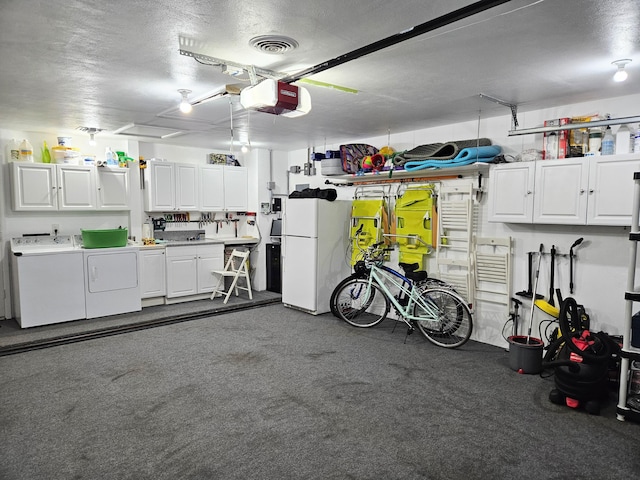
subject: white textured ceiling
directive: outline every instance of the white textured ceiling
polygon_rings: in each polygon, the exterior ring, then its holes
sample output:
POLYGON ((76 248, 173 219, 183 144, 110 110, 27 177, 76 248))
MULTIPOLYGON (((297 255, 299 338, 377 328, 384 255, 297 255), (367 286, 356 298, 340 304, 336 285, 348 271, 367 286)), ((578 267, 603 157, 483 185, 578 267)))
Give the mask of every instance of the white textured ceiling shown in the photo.
POLYGON ((137 125, 123 133, 139 133, 148 126, 164 127, 163 132, 183 132, 167 142, 228 150, 231 138, 230 109, 233 113, 235 143, 250 137, 251 145, 280 149, 304 148, 334 141, 405 131, 477 118, 480 110, 484 117, 508 114, 508 108, 480 98, 481 93, 518 105, 519 112, 561 104, 640 93, 640 7, 637 0, 514 0, 453 24, 315 75, 311 79, 357 89, 357 94, 307 85, 312 101, 312 112, 294 119, 243 110, 236 96, 225 96, 196 107, 188 117, 178 112, 179 89, 192 89, 191 98, 202 98, 236 81, 213 66, 204 65, 179 53, 181 36, 191 40, 193 52, 290 74, 311 67, 473 3, 465 0, 320 0, 245 0, 241 1, 153 0, 89 0, 81 1, 3 0, 0 12, 0 128, 35 130, 58 134, 73 131, 80 126, 99 128, 111 133, 128 125, 137 125), (296 40, 300 48, 282 55, 270 55, 251 48, 248 42, 252 37, 270 34, 285 35, 296 40), (622 85, 612 82, 612 61, 622 58, 634 59, 628 67, 630 79, 622 85))

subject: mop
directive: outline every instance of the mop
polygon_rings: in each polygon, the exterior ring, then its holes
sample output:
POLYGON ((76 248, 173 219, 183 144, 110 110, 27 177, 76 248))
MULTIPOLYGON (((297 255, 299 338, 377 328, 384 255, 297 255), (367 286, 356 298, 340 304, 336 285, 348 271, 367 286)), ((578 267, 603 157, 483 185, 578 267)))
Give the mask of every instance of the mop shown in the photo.
POLYGON ((534 311, 535 306, 534 301, 536 297, 536 293, 538 284, 539 274, 541 262, 543 251, 543 244, 540 244, 538 262, 535 274, 534 284, 533 289, 533 293, 531 306, 530 317, 526 342, 527 345, 530 344, 530 340, 533 323, 534 311))

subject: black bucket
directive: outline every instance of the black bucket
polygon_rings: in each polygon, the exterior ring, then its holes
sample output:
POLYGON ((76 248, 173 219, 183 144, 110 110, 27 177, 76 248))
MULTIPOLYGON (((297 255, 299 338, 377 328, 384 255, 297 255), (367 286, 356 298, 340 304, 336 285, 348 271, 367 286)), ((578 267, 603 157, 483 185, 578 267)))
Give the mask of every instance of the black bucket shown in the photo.
POLYGON ((531 374, 537 374, 542 370, 543 350, 544 344, 540 339, 532 337, 522 336, 508 336, 509 348, 509 366, 518 373, 531 374))

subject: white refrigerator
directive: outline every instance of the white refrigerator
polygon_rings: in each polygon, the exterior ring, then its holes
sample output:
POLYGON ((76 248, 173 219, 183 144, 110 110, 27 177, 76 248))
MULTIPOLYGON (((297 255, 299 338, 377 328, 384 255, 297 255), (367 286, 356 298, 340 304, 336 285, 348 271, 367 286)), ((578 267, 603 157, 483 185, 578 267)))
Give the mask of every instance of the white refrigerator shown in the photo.
POLYGON ((349 264, 348 243, 348 233, 351 210, 351 202, 342 200, 328 201, 323 199, 307 198, 289 198, 286 202, 283 218, 282 257, 282 302, 286 306, 302 310, 315 315, 330 312, 329 300, 332 292, 337 284, 352 272, 349 264))

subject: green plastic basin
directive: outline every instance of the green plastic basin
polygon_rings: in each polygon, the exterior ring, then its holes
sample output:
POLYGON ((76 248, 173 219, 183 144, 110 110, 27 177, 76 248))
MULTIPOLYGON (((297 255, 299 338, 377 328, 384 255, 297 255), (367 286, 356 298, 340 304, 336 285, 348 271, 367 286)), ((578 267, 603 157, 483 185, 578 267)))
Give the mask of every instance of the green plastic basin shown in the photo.
POLYGON ((83 243, 84 248, 97 248, 122 247, 127 245, 128 231, 126 228, 121 228, 117 229, 93 230, 81 230, 83 243))

